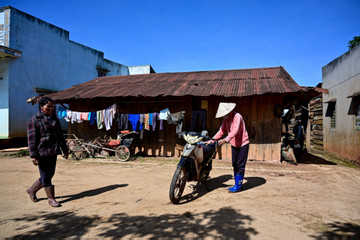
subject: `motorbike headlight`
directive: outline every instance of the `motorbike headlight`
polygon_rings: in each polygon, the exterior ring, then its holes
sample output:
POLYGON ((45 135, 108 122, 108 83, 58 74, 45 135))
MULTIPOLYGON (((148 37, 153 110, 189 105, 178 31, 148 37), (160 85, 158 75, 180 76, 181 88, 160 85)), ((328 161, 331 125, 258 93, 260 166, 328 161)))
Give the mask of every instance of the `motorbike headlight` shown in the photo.
POLYGON ((183 136, 186 142, 188 142, 190 144, 194 144, 200 142, 203 138, 204 137, 192 136, 188 134, 184 134, 183 136))

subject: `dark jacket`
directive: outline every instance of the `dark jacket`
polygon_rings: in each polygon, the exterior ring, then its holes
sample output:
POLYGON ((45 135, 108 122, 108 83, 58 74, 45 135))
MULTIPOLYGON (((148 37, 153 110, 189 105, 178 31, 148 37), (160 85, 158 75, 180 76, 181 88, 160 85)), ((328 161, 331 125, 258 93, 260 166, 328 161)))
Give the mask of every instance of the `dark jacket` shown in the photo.
POLYGON ((68 152, 68 148, 61 129, 60 123, 58 119, 55 115, 48 117, 44 116, 46 115, 40 111, 28 121, 27 128, 27 135, 28 139, 29 153, 31 158, 52 156, 56 155, 60 153, 60 147, 64 152, 68 152))

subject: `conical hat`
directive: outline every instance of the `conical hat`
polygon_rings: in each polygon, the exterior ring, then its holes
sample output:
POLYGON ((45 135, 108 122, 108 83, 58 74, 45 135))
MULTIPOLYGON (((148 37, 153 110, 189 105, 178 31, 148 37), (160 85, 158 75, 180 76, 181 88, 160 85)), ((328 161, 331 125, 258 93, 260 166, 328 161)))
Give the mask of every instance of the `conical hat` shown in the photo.
POLYGON ((236 103, 229 103, 221 102, 219 105, 217 112, 215 117, 218 118, 220 118, 225 116, 231 112, 236 106, 236 103))

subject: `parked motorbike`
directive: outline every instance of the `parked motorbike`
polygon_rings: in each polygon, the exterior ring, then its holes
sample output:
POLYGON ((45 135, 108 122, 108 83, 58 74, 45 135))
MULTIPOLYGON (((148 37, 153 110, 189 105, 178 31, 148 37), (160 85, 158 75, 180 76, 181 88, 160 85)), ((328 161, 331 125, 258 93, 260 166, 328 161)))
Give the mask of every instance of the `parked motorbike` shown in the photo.
POLYGON ((184 148, 182 155, 172 179, 170 186, 169 197, 171 202, 175 204, 179 202, 183 193, 186 183, 190 181, 197 181, 203 183, 207 189, 206 181, 212 168, 212 159, 216 156, 217 142, 207 145, 203 144, 203 140, 207 141, 209 138, 206 130, 200 134, 196 133, 189 133, 183 134, 183 139, 187 142, 184 148))
POLYGON ((301 159, 302 151, 300 143, 298 139, 291 137, 289 136, 291 135, 286 135, 281 139, 283 139, 282 146, 282 157, 281 161, 286 160, 296 165, 301 159))

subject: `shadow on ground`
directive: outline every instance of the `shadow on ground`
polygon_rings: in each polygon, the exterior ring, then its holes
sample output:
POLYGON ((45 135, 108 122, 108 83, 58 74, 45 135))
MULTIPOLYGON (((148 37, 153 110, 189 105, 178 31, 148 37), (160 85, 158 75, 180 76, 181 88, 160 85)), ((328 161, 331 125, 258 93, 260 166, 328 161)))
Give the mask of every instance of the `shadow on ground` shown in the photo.
POLYGON ((310 236, 318 240, 326 239, 330 240, 334 239, 335 240, 339 239, 356 240, 360 239, 360 226, 352 223, 348 223, 334 222, 335 223, 330 223, 325 226, 329 229, 328 230, 321 233, 320 232, 318 236, 310 236))
POLYGON ((304 152, 301 156, 301 161, 300 159, 299 164, 318 164, 333 165, 337 165, 336 163, 326 160, 325 159, 315 155, 308 152, 304 152))
POLYGON ((224 188, 228 186, 224 183, 226 182, 232 178, 232 175, 224 175, 217 177, 208 179, 206 182, 206 187, 204 183, 196 182, 188 182, 187 181, 186 186, 191 185, 192 189, 194 190, 190 193, 182 196, 181 201, 177 204, 182 204, 187 203, 191 201, 193 201, 218 188, 224 188))
MULTIPOLYGON (((218 177, 209 179, 207 182, 207 186, 208 188, 202 183, 197 183, 193 185, 193 192, 186 195, 184 195, 178 204, 184 204, 197 199, 214 190, 218 188, 224 188, 224 191, 227 191, 227 188, 234 185, 229 185, 224 183, 233 178, 233 176, 231 175, 223 175, 218 177)), ((266 183, 266 179, 265 179, 261 177, 245 177, 246 182, 243 184, 242 191, 244 191, 257 187, 266 183)))
POLYGON ((189 212, 181 215, 175 214, 167 214, 156 216, 130 216, 125 213, 121 213, 113 214, 109 219, 104 219, 96 215, 90 216, 77 216, 76 213, 67 211, 55 213, 43 213, 36 216, 33 215, 20 218, 12 219, 11 221, 21 222, 22 226, 15 230, 25 232, 25 233, 7 237, 26 239, 53 238, 80 238, 92 228, 96 228, 96 236, 91 237, 108 238, 184 238, 188 237, 195 238, 204 238, 206 237, 224 239, 232 238, 235 239, 250 239, 252 235, 257 235, 258 233, 254 228, 250 227, 253 220, 250 216, 244 215, 231 208, 225 207, 215 211, 210 210, 206 212, 193 214, 189 212), (33 230, 25 231, 30 223, 38 228, 33 230))
POLYGON ((261 177, 245 177, 246 182, 244 183, 242 187, 242 191, 245 191, 262 185, 266 183, 266 179, 265 179, 261 177))
POLYGON ((115 185, 110 185, 108 186, 95 189, 86 191, 77 194, 71 195, 55 197, 58 198, 67 198, 64 200, 59 201, 59 203, 63 203, 79 199, 87 197, 89 197, 101 194, 105 192, 113 190, 117 188, 124 187, 128 186, 128 184, 113 184, 115 185))

